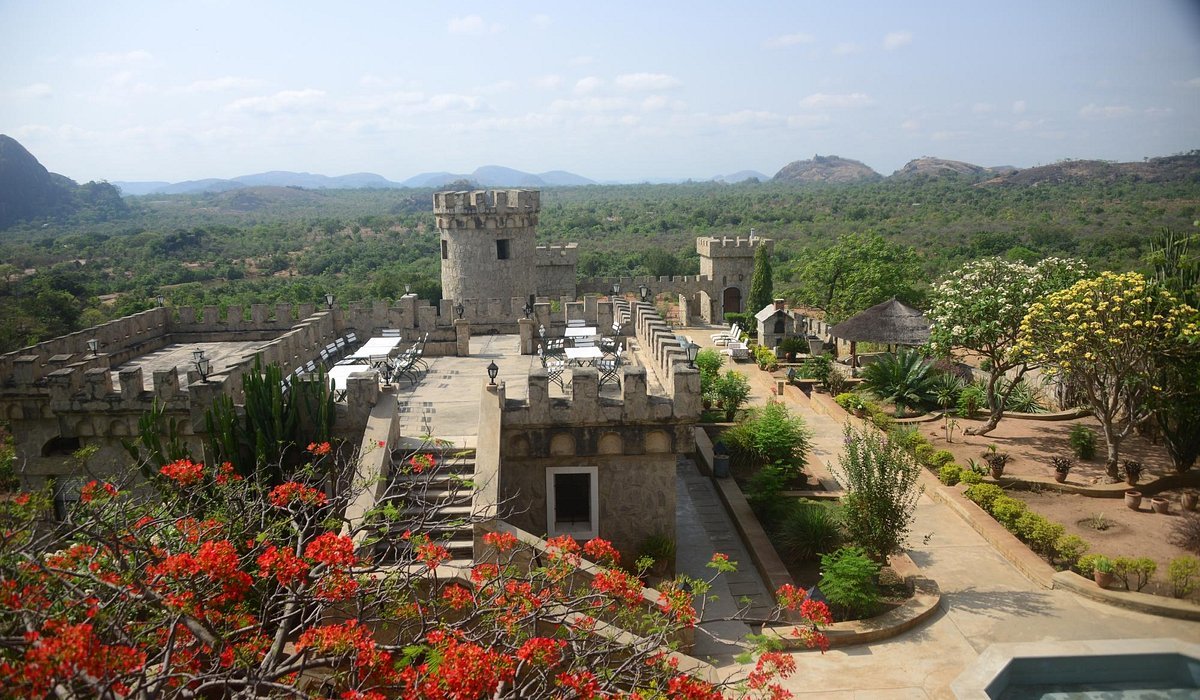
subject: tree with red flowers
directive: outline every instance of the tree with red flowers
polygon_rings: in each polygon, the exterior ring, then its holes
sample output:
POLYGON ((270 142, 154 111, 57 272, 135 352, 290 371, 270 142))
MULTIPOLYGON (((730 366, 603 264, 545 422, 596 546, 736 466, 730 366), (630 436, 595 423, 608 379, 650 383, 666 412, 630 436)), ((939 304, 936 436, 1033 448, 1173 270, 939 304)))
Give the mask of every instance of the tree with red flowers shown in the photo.
MULTIPOLYGON (((427 517, 437 500, 423 489, 444 458, 435 452, 397 463, 406 478, 383 487, 353 474, 341 480, 356 487, 336 490, 322 481, 332 451, 325 443, 309 445, 310 463, 292 479, 271 488, 243 478, 230 464, 206 465, 183 459, 163 465, 149 484, 92 482, 63 523, 48 523, 49 493, 17 493, 0 499, 0 682, 9 696, 73 698, 486 698, 719 697, 726 688, 686 674, 670 651, 681 633, 696 626, 711 582, 682 576, 647 594, 634 570, 622 568, 615 551, 606 541, 538 540, 494 520, 486 522, 485 554, 462 568, 446 566, 450 556, 427 517), (365 489, 385 491, 375 507, 359 518, 349 507, 365 489)), ((789 656, 768 652, 737 691, 745 697, 779 697, 776 679, 795 670, 789 656)), ((776 618, 788 609, 809 622, 809 646, 824 647, 818 627, 828 622, 828 610, 794 589, 783 592, 776 618)), ((719 554, 711 564, 715 576, 733 567, 719 554)))

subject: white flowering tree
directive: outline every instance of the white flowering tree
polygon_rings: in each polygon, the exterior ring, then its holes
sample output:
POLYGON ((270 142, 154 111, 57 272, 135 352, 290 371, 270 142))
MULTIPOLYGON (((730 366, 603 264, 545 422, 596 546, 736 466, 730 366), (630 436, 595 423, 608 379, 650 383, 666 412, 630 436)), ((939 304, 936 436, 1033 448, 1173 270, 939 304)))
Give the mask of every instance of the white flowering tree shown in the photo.
POLYGON ((1033 266, 993 257, 969 262, 950 274, 933 288, 929 316, 932 323, 930 349, 942 357, 961 357, 969 355, 982 359, 988 372, 986 394, 989 416, 984 426, 967 431, 975 434, 985 434, 993 430, 1001 419, 1004 405, 1014 386, 1032 366, 1016 348, 1021 323, 1032 303, 1049 293, 1069 286, 1086 275, 1086 264, 1076 259, 1047 258, 1033 266))
POLYGON ((1180 302, 1167 290, 1153 287, 1143 275, 1134 272, 1119 274, 1107 271, 1095 278, 1082 280, 1031 305, 1022 325, 1017 350, 1045 365, 1048 371, 1062 374, 1083 392, 1089 406, 1100 423, 1108 446, 1106 466, 1108 477, 1117 480, 1119 444, 1132 430, 1152 415, 1154 395, 1164 388, 1155 384, 1159 359, 1175 345, 1195 340, 1198 335, 1196 310, 1180 302))

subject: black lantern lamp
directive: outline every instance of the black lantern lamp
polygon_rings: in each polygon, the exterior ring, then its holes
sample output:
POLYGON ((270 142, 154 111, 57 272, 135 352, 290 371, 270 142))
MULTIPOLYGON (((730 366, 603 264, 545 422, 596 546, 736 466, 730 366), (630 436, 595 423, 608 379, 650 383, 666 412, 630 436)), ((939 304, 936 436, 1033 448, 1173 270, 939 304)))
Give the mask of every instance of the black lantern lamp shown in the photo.
POLYGON ((534 309, 532 305, 527 301, 524 305, 522 309, 525 319, 529 319, 531 316, 534 309))
POLYGON ((689 368, 694 368, 695 364, 694 363, 700 346, 689 340, 685 344, 685 351, 688 362, 689 368))
POLYGON ((85 341, 87 342, 87 346, 92 356, 98 355, 99 341, 94 338, 85 341))
POLYGON ((404 285, 405 289, 405 294, 407 295, 411 293, 411 286, 408 282, 404 285))
POLYGON ((486 370, 489 378, 489 386, 495 386, 495 380, 498 375, 499 368, 494 360, 487 366, 486 370))
POLYGON ((538 333, 541 338, 544 339, 546 335, 546 329, 544 325, 544 324, 540 325, 539 326, 538 333))
POLYGON ((335 297, 333 293, 325 293, 325 300, 327 305, 327 309, 332 309, 334 303, 335 297))
POLYGON ((458 319, 463 319, 465 312, 465 307, 461 302, 457 302, 454 307, 454 311, 456 314, 458 319))
POLYGON ((650 295, 650 290, 647 285, 643 284, 639 285, 639 293, 640 297, 643 302, 647 301, 650 295))
POLYGON ((158 307, 164 307, 166 301, 164 296, 160 294, 156 298, 156 302, 158 307))
POLYGON ((210 359, 206 358, 202 349, 198 348, 192 351, 193 363, 197 372, 200 376, 202 382, 207 383, 212 370, 212 364, 210 359))
POLYGON ((620 293, 620 282, 614 282, 611 289, 612 293, 612 297, 617 297, 620 293))

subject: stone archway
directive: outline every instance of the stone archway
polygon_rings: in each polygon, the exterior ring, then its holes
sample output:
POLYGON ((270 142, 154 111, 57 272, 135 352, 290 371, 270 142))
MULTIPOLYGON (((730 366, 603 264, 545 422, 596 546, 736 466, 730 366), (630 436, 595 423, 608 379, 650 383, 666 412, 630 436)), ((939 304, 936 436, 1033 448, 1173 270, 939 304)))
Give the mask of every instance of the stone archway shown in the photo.
POLYGON ((722 307, 724 313, 742 313, 742 307, 741 290, 737 287, 732 286, 725 289, 722 296, 722 307))

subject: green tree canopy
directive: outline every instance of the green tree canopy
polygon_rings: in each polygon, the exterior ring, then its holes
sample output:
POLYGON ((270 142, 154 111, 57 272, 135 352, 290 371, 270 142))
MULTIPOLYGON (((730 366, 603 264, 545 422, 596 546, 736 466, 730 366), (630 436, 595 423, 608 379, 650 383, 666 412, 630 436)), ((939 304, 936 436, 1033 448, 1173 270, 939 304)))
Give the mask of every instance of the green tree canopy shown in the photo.
POLYGON ((826 310, 828 322, 835 323, 892 297, 911 303, 917 297, 912 282, 919 278, 920 261, 913 248, 890 243, 876 232, 852 233, 841 236, 833 246, 817 252, 798 270, 795 293, 802 303, 826 310))
POLYGON ((756 313, 772 302, 774 289, 772 269, 769 252, 765 245, 759 245, 755 251, 754 264, 748 302, 749 306, 747 310, 751 313, 756 313))

